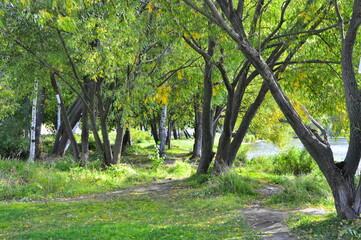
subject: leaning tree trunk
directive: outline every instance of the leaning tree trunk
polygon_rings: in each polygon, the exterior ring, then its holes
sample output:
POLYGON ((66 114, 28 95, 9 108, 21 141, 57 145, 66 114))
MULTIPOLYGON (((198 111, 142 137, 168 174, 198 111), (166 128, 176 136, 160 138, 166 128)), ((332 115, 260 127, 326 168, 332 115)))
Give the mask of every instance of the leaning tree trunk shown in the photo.
POLYGON ((61 109, 64 121, 63 121, 68 135, 72 145, 74 159, 77 163, 78 162, 80 158, 79 151, 77 144, 77 143, 72 132, 72 129, 68 118, 66 109, 59 89, 56 81, 55 74, 56 73, 51 73, 51 82, 54 90, 59 96, 61 104, 61 109))
MULTIPOLYGON (((54 144, 54 148, 53 153, 55 155, 63 156, 65 151, 66 146, 69 139, 69 137, 67 133, 66 128, 64 121, 65 115, 63 118, 62 124, 60 124, 60 127, 57 132, 56 137, 54 144)), ((80 98, 76 98, 69 108, 66 116, 69 120, 70 125, 72 130, 74 128, 81 118, 82 108, 82 104, 83 104, 80 98)))
MULTIPOLYGON (((331 188, 335 200, 335 204, 338 215, 344 218, 357 218, 360 213, 357 208, 358 203, 354 201, 361 197, 355 196, 354 179, 354 174, 360 161, 361 149, 359 144, 352 145, 349 149, 346 157, 344 166, 339 167, 335 164, 332 151, 327 140, 322 138, 305 125, 278 83, 277 79, 269 65, 263 60, 260 54, 250 43, 243 32, 238 31, 234 27, 239 21, 238 16, 230 14, 236 11, 229 3, 217 1, 222 5, 223 12, 232 23, 232 28, 228 25, 211 0, 204 0, 211 11, 219 26, 237 43, 238 47, 247 58, 258 71, 267 83, 273 97, 295 132, 309 153, 317 163, 331 188)), ((352 63, 352 53, 358 28, 361 24, 361 0, 354 0, 354 6, 353 13, 345 39, 343 39, 342 60, 343 79, 345 91, 347 108, 348 110, 352 134, 349 142, 359 140, 361 132, 360 127, 361 116, 360 99, 361 98, 352 63)))

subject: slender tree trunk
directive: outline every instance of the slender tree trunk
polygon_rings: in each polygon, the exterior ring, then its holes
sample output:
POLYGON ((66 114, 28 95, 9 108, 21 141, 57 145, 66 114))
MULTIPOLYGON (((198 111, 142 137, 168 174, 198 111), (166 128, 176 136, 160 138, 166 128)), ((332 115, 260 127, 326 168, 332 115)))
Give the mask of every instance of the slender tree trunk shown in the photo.
POLYGON ((39 149, 41 134, 41 128, 43 120, 44 112, 45 94, 45 88, 42 88, 39 94, 38 102, 37 104, 36 123, 35 142, 35 154, 36 158, 40 158, 40 149, 39 149))
POLYGON ((159 132, 160 140, 159 153, 159 157, 163 157, 165 153, 165 149, 167 133, 166 129, 167 111, 167 107, 166 105, 161 108, 161 112, 159 132))
POLYGON ((177 139, 179 138, 178 133, 176 128, 173 128, 173 135, 174 139, 178 140, 177 139))
POLYGON ((124 152, 126 150, 128 146, 131 146, 131 137, 129 128, 127 127, 124 134, 122 148, 122 152, 124 152))
POLYGON ((70 124, 69 121, 62 97, 56 81, 55 75, 53 72, 51 75, 51 82, 54 90, 59 96, 61 104, 61 109, 64 121, 64 124, 68 135, 71 142, 73 151, 74 159, 77 163, 78 162, 80 158, 79 154, 79 150, 77 144, 77 143, 72 132, 72 129, 70 124))
MULTIPOLYGON (((88 84, 89 83, 85 82, 84 85, 85 92, 83 97, 86 101, 86 103, 83 103, 82 116, 82 131, 81 135, 82 145, 81 166, 85 166, 87 163, 89 159, 89 132, 88 113, 88 107, 85 105, 89 103, 88 98, 89 91, 87 90, 89 89, 88 84)), ((86 81, 85 79, 83 80, 86 81)))
POLYGON ((202 114, 197 104, 194 105, 195 119, 194 129, 195 131, 195 136, 193 148, 192 159, 195 158, 201 158, 202 142, 202 114))
POLYGON ((150 123, 151 128, 151 132, 154 140, 155 142, 155 144, 159 144, 159 137, 158 133, 157 124, 155 120, 155 118, 153 118, 150 123))
POLYGON ((94 138, 96 145, 97 151, 99 154, 103 154, 104 150, 103 149, 103 144, 101 140, 98 132, 97 117, 96 99, 97 84, 101 84, 98 82, 90 81, 89 86, 89 105, 91 110, 90 110, 89 114, 91 126, 91 128, 94 138))
POLYGON ((35 150, 36 132, 36 117, 38 92, 39 84, 37 80, 34 85, 34 96, 32 106, 32 111, 31 115, 32 115, 31 119, 30 140, 30 152, 28 162, 33 163, 34 163, 35 154, 35 150))
POLYGON ((171 118, 168 122, 168 127, 167 134, 166 143, 168 147, 169 150, 171 147, 171 141, 173 129, 175 124, 175 120, 171 120, 171 118))

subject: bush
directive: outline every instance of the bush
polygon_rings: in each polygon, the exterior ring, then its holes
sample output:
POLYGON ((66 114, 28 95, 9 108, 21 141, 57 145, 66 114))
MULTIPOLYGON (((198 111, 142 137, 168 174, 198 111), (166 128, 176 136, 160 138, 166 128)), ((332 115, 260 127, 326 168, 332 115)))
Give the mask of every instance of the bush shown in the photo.
POLYGON ((225 173, 220 176, 212 178, 209 182, 209 186, 207 187, 206 192, 207 194, 216 195, 220 195, 229 193, 238 195, 243 196, 253 196, 258 194, 254 189, 254 187, 257 183, 249 178, 244 177, 240 176, 237 172, 231 171, 226 173, 225 173))
POLYGON ((331 191, 327 184, 325 179, 319 171, 315 171, 310 174, 306 175, 302 175, 297 177, 293 179, 287 179, 289 180, 282 183, 284 190, 282 193, 271 198, 270 202, 278 204, 286 204, 298 207, 303 204, 315 204, 326 200, 331 198, 331 191))
POLYGON ((275 156, 273 158, 274 167, 273 168, 274 173, 281 175, 284 174, 291 174, 295 175, 306 174, 310 173, 315 167, 316 165, 314 161, 307 151, 298 149, 297 147, 291 147, 286 150, 279 153, 275 156))
POLYGON ((150 133, 149 132, 135 129, 131 129, 131 137, 132 141, 137 142, 135 143, 140 143, 144 141, 145 140, 152 140, 152 137, 150 133))
POLYGON ((245 148, 247 147, 242 146, 238 152, 236 158, 234 162, 234 166, 238 167, 245 163, 247 160, 247 155, 249 151, 249 148, 245 148))

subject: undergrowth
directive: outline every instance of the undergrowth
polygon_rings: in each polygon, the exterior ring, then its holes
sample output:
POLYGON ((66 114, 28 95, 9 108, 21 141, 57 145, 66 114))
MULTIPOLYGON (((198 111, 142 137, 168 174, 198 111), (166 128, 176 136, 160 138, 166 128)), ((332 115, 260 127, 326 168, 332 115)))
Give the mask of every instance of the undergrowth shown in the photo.
POLYGON ((0 160, 0 200, 23 199, 53 198, 56 197, 68 197, 99 192, 104 192, 126 187, 130 185, 145 182, 151 182, 157 179, 181 177, 187 177, 193 173, 193 169, 189 164, 179 161, 172 165, 167 165, 161 166, 156 169, 149 169, 142 167, 137 167, 125 163, 110 167, 106 170, 102 170, 98 168, 92 168, 90 164, 87 168, 77 167, 73 162, 59 161, 52 163, 41 163, 29 164, 25 162, 17 160, 0 160))

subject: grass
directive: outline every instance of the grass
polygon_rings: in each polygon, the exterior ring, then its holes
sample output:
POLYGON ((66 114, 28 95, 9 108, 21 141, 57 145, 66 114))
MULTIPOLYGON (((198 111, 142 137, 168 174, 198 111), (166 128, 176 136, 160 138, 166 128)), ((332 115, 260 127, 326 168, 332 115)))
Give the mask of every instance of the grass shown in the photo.
MULTIPOLYGON (((261 158, 251 163, 243 160, 247 149, 242 150, 238 159, 238 167, 228 173, 218 177, 207 175, 194 175, 195 169, 187 159, 192 147, 192 140, 180 140, 172 141, 173 148, 167 151, 165 162, 156 168, 152 165, 151 156, 155 151, 154 143, 149 139, 139 141, 133 145, 120 165, 111 167, 106 170, 100 169, 100 161, 93 161, 85 168, 79 168, 69 159, 33 164, 12 160, 0 160, 0 199, 11 202, 0 204, 0 239, 260 239, 259 235, 248 227, 245 219, 239 214, 239 208, 244 207, 260 195, 254 190, 262 187, 263 183, 278 185, 285 189, 283 193, 262 200, 263 205, 273 208, 281 208, 286 211, 307 207, 320 207, 333 210, 333 204, 329 189, 321 173, 314 169, 307 174, 297 172, 298 176, 291 174, 282 174, 273 167, 274 158, 261 158), (50 200, 54 198, 68 198, 95 193, 114 191, 145 183, 149 183, 166 178, 185 178, 166 193, 125 194, 99 199, 88 198, 84 200, 64 202, 50 200), (32 199, 39 199, 43 202, 31 202, 32 199)), ((308 216, 297 212, 288 220, 288 226, 302 239, 360 239, 361 229, 361 222, 346 223, 337 218, 334 213, 324 216, 308 216)), ((291 156, 298 156, 290 152, 291 156)))
MULTIPOLYGON (((202 177, 193 177, 180 182, 176 182, 168 192, 160 194, 158 192, 143 194, 121 194, 115 197, 99 199, 89 199, 81 201, 60 202, 46 201, 42 203, 24 202, 13 202, 0 205, 0 217, 2 221, 0 225, 0 238, 7 239, 261 239, 258 234, 248 227, 246 221, 239 213, 239 208, 245 205, 252 198, 256 196, 253 189, 254 183, 248 184, 247 191, 225 193, 217 192, 210 192, 206 190, 213 188, 214 181, 225 190, 229 181, 223 177, 210 177, 206 179, 202 177)), ((236 181, 240 181, 243 177, 238 177, 236 181)))

